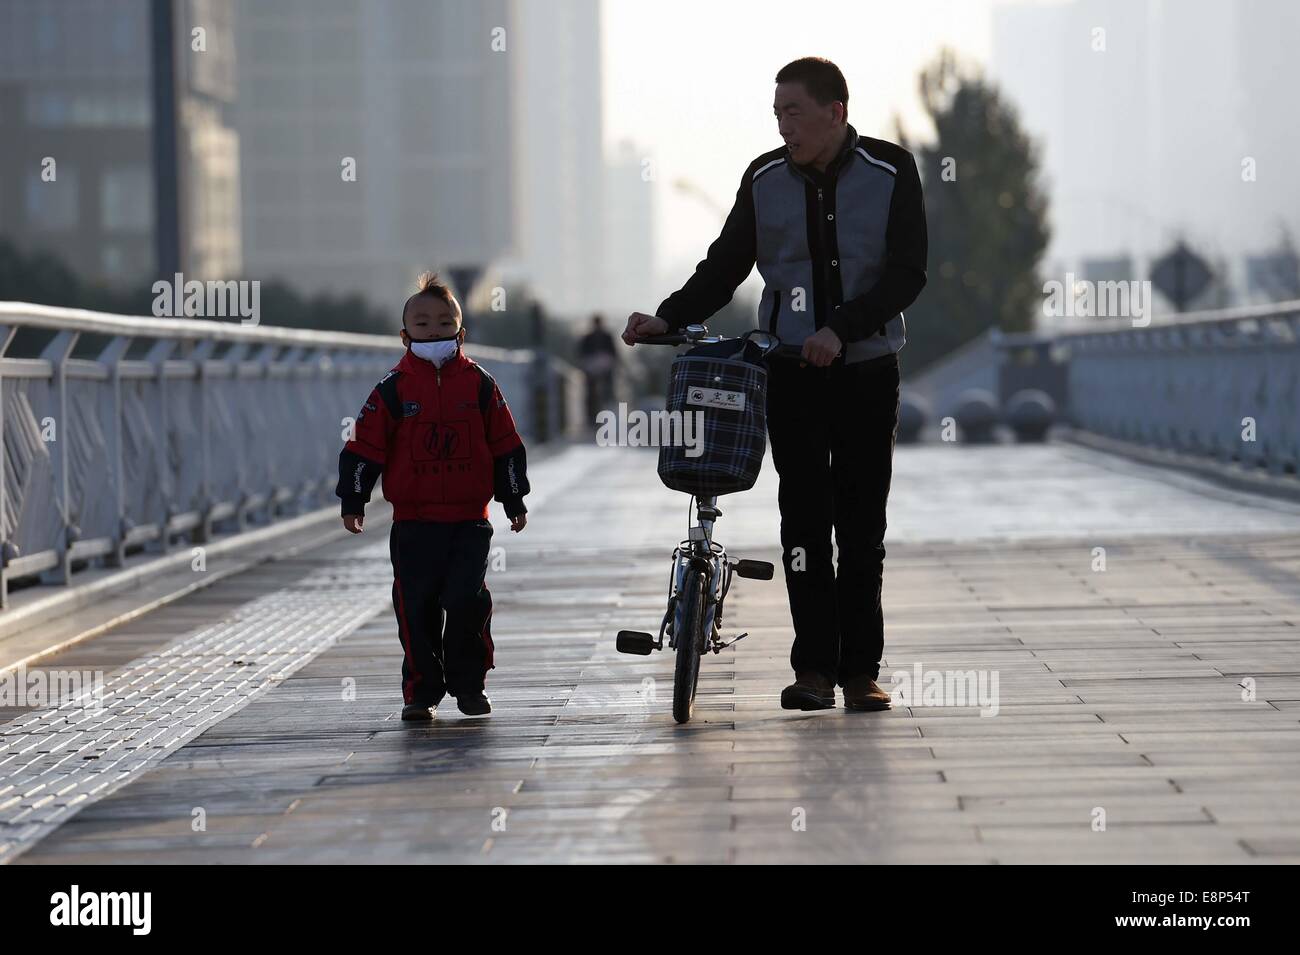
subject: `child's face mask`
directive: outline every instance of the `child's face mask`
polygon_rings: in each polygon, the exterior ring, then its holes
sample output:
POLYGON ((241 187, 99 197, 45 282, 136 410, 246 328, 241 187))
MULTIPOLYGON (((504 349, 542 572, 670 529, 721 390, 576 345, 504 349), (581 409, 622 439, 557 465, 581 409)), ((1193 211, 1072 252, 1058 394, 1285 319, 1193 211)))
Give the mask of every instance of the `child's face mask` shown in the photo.
POLYGON ((420 340, 410 339, 410 351, 418 357, 439 367, 454 356, 459 346, 458 335, 447 338, 437 338, 420 340))

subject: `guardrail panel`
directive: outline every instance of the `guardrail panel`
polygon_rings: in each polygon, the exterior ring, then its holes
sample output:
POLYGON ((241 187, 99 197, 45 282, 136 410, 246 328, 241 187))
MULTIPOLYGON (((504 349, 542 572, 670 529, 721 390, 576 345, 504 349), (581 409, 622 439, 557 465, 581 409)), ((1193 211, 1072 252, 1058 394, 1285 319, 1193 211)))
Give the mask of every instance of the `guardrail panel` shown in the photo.
POLYGON ((1280 473, 1295 473, 1300 467, 1300 302, 1283 302, 1276 305, 1170 317, 1139 329, 1117 321, 1067 330, 1057 336, 1070 355, 1068 416, 1077 426, 1122 439, 1208 456, 1280 473))

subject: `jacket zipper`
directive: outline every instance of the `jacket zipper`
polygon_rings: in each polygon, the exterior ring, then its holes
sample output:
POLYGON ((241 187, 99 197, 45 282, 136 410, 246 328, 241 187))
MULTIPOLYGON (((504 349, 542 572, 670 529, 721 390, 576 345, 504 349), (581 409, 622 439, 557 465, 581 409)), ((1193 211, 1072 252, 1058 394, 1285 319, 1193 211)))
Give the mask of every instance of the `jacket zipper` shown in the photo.
POLYGON ((782 290, 773 290, 774 294, 773 299, 773 304, 769 320, 769 325, 768 329, 771 334, 777 334, 778 319, 782 295, 782 290))
POLYGON ((828 320, 833 306, 830 300, 831 282, 831 272, 829 262, 829 246, 825 220, 823 197, 823 189, 819 186, 817 190, 818 210, 818 228, 820 232, 824 288, 826 293, 822 308, 824 321, 828 320))

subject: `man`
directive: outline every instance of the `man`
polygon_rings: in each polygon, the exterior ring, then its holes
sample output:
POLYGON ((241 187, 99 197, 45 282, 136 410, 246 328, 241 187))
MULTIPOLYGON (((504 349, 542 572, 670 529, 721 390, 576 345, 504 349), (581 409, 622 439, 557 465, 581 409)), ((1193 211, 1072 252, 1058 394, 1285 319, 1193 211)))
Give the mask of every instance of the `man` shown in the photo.
POLYGON ((848 90, 842 72, 827 59, 806 57, 786 65, 776 76, 774 110, 785 146, 763 154, 749 165, 722 231, 685 285, 662 303, 654 316, 633 312, 622 336, 627 344, 703 321, 725 305, 756 263, 765 283, 759 310, 760 325, 802 349, 802 362, 771 362, 767 410, 771 450, 778 473, 783 560, 795 637, 790 658, 796 681, 781 693, 782 707, 803 710, 834 707, 836 683, 843 688, 846 707, 857 710, 889 709, 890 697, 876 682, 883 650, 882 587, 886 509, 898 415, 899 373, 897 353, 906 340, 902 310, 913 302, 926 282, 927 235, 920 179, 911 153, 892 143, 860 136, 847 121, 848 90), (832 528, 838 548, 838 565, 832 566, 832 528))
POLYGON ((614 338, 604 327, 602 315, 594 314, 589 332, 579 339, 577 350, 579 362, 585 376, 587 421, 588 427, 594 428, 597 415, 613 397, 615 371, 617 364, 617 352, 614 338))

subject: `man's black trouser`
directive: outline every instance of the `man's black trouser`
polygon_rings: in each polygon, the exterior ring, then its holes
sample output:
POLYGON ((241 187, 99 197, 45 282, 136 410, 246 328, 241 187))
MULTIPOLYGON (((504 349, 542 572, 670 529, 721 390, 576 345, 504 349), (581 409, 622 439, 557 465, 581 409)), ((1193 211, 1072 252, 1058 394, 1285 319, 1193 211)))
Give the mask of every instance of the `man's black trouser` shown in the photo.
POLYGON ((770 363, 767 410, 770 445, 778 474, 783 560, 795 637, 790 660, 795 672, 815 671, 841 685, 862 673, 877 679, 883 650, 883 617, 881 608, 886 512, 899 407, 899 368, 896 354, 824 369, 777 359, 770 363), (838 552, 837 567, 832 560, 832 527, 838 552))
POLYGON ((597 428, 596 418, 599 412, 605 409, 613 397, 614 389, 614 376, 613 371, 607 372, 586 372, 585 393, 587 416, 587 426, 593 429, 597 428))
POLYGON ((493 645, 490 633, 492 601, 485 579, 493 527, 487 519, 456 522, 394 521, 390 534, 390 554, 394 570, 393 600, 404 657, 402 672, 404 702, 435 706, 448 692, 456 696, 483 690, 487 670, 493 668, 493 645))

